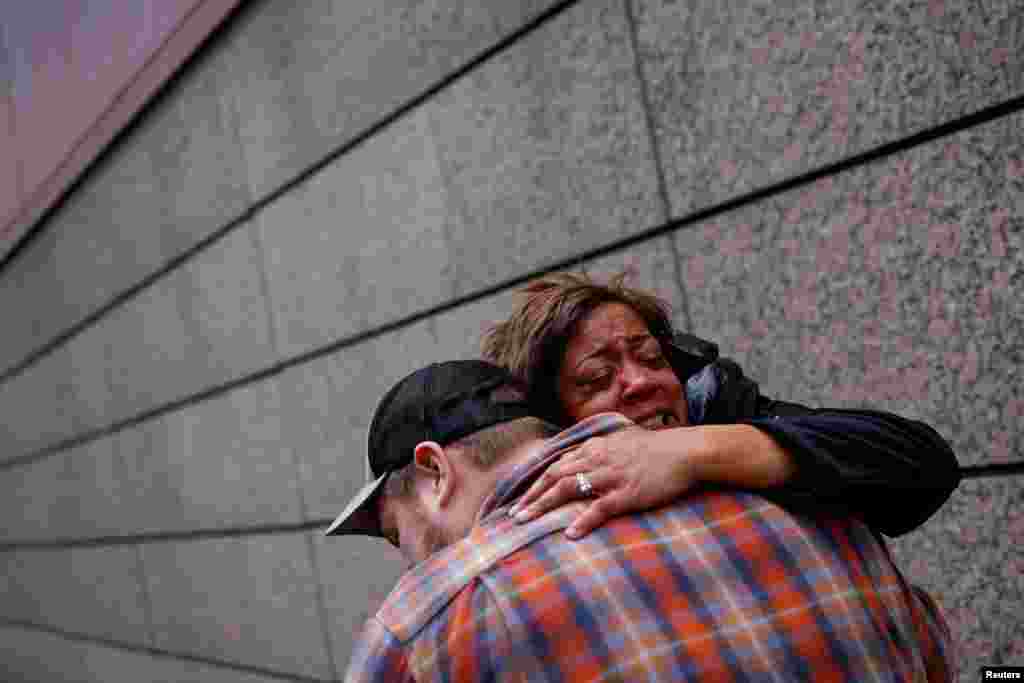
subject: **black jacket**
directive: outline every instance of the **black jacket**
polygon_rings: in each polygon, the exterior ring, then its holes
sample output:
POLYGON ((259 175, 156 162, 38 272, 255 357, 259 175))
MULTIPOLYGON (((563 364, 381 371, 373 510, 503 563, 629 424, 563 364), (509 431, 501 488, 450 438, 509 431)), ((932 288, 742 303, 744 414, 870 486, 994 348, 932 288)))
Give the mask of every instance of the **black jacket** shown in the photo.
POLYGON ((757 384, 745 376, 737 363, 721 357, 691 376, 686 383, 690 424, 751 424, 773 437, 795 459, 796 475, 783 486, 762 492, 764 496, 796 512, 810 512, 856 516, 877 531, 893 538, 919 527, 941 507, 960 483, 957 459, 948 443, 928 424, 875 410, 814 409, 761 396, 757 384))

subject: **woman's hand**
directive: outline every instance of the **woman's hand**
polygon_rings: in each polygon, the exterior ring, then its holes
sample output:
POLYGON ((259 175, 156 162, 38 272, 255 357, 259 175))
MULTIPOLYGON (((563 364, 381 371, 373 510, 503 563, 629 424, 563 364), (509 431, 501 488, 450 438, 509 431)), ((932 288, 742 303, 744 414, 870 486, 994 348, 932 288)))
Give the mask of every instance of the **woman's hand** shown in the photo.
POLYGON ((637 427, 590 439, 549 467, 509 511, 518 522, 525 522, 552 509, 581 499, 576 474, 583 473, 591 484, 593 500, 566 531, 570 538, 580 538, 613 517, 659 506, 676 499, 697 484, 697 463, 708 444, 700 428, 683 427, 659 431, 650 431, 637 427))

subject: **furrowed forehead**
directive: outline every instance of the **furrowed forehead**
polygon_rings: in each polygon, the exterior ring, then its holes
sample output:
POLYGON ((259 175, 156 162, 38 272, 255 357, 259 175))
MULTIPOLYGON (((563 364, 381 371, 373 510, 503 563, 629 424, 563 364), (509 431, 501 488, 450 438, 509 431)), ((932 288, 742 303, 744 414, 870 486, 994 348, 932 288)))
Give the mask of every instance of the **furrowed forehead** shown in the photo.
POLYGON ((619 343, 624 342, 627 348, 634 350, 652 342, 656 342, 655 337, 648 332, 629 334, 627 337, 616 336, 609 339, 593 340, 580 346, 579 361, 598 356, 614 354, 619 343))

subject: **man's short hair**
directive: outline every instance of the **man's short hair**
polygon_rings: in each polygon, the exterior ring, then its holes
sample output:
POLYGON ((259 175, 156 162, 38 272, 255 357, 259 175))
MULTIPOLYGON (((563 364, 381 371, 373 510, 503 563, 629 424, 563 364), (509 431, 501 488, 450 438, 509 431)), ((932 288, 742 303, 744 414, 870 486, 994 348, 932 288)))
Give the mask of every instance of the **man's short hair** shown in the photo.
MULTIPOLYGON (((535 417, 525 417, 511 421, 497 424, 466 436, 445 447, 455 449, 468 459, 478 469, 487 470, 499 463, 513 449, 528 440, 539 438, 544 439, 552 437, 560 431, 557 426, 535 417)), ((387 479, 384 490, 386 495, 397 498, 405 498, 412 494, 415 465, 411 463, 392 473, 387 479)))
POLYGON ((486 360, 506 368, 526 387, 528 400, 546 420, 566 426, 569 421, 562 408, 557 393, 556 381, 567 346, 579 325, 596 307, 608 303, 620 303, 631 307, 647 325, 652 335, 661 340, 671 336, 671 311, 667 303, 654 294, 624 285, 628 272, 624 270, 603 283, 583 273, 555 273, 530 282, 519 293, 519 300, 509 318, 490 327, 485 333, 482 343, 482 355, 486 360))

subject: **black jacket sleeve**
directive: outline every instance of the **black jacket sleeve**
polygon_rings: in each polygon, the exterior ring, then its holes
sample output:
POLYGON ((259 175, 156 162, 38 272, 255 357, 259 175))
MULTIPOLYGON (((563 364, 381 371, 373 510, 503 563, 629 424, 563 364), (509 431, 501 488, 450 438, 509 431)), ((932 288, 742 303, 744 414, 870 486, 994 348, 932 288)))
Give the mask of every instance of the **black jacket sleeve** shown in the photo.
POLYGON ((929 425, 885 412, 869 410, 813 409, 798 404, 772 400, 760 395, 756 383, 745 377, 737 364, 722 357, 702 370, 686 382, 691 424, 742 423, 753 425, 773 437, 795 459, 796 475, 784 485, 764 492, 765 496, 795 511, 857 516, 875 530, 893 538, 919 527, 941 507, 960 482, 958 463, 950 445, 929 425))

